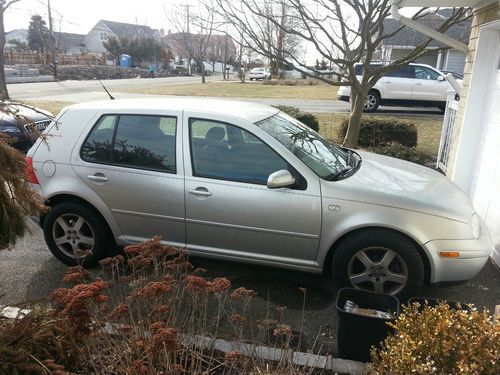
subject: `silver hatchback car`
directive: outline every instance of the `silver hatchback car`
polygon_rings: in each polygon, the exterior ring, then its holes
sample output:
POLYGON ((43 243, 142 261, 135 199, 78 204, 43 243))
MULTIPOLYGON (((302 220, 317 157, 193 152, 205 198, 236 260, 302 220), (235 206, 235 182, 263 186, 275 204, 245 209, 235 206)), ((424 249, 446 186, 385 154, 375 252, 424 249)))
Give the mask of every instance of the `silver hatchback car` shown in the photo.
POLYGON ((64 109, 28 153, 29 178, 52 209, 40 219, 48 247, 57 258, 68 265, 92 265, 105 256, 114 243, 120 246, 143 241, 159 234, 164 243, 185 248, 194 255, 314 272, 331 272, 343 285, 401 296, 415 292, 422 284, 468 280, 481 271, 493 247, 488 230, 464 193, 446 178, 433 170, 393 158, 341 148, 332 144, 296 120, 270 106, 222 100, 180 99, 117 100, 74 105, 64 109))

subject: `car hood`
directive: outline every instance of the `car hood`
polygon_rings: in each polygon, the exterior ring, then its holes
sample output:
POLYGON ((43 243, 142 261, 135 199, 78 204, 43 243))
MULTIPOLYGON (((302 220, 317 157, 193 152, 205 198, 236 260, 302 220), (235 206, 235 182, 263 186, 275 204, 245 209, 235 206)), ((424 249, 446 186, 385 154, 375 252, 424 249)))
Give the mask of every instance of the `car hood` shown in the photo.
POLYGON ((469 223, 474 212, 472 205, 466 194, 447 178, 441 174, 429 168, 398 159, 366 152, 359 152, 362 158, 362 163, 358 171, 350 177, 343 180, 324 183, 323 194, 332 198, 358 201, 367 203, 387 206, 429 214, 463 222, 469 223))

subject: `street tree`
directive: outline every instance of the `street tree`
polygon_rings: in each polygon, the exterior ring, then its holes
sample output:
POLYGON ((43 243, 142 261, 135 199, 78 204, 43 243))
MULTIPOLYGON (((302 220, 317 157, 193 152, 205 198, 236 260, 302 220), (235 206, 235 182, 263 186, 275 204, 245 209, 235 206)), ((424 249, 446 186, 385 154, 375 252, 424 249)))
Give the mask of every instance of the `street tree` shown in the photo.
MULTIPOLYGON (((428 38, 408 49, 407 54, 395 60, 374 69, 370 69, 370 64, 382 42, 400 32, 404 25, 388 32, 384 27, 384 20, 390 16, 391 0, 286 0, 286 16, 294 22, 283 22, 283 18, 276 17, 268 10, 269 4, 256 0, 214 0, 216 5, 214 9, 234 30, 233 39, 238 42, 271 60, 278 61, 286 67, 295 69, 304 75, 313 77, 333 86, 351 86, 351 102, 348 131, 342 143, 348 147, 357 147, 361 122, 366 95, 378 79, 392 70, 407 64, 424 55, 437 52, 450 47, 443 46, 431 47, 432 38, 428 38), (270 43, 262 36, 269 23, 284 35, 291 36, 314 48, 315 52, 328 65, 332 66, 331 71, 323 72, 316 67, 310 68, 299 51, 285 50, 277 43, 270 43), (361 78, 357 77, 354 64, 362 61, 364 73, 361 78)), ((443 32, 471 17, 467 8, 452 8, 449 18, 445 18, 435 27, 438 32, 443 32)), ((414 20, 423 17, 429 10, 423 7, 413 15, 414 20)), ((278 7, 283 1, 274 1, 278 7)))
POLYGON ((4 61, 4 52, 6 41, 5 34, 4 21, 4 17, 5 13, 9 8, 13 4, 18 2, 21 0, 0 0, 0 100, 8 99, 9 97, 6 82, 5 76, 4 61))
POLYGON ((145 62, 151 62, 153 61, 158 62, 162 56, 162 52, 164 49, 161 43, 154 38, 146 36, 132 37, 122 37, 110 36, 107 40, 103 42, 103 45, 107 51, 114 59, 118 59, 121 54, 126 54, 130 55, 134 64, 138 65, 145 62))
POLYGON ((28 45, 31 51, 34 51, 38 53, 43 53, 49 50, 50 40, 50 33, 45 21, 40 15, 33 15, 30 20, 28 31, 28 45))
POLYGON ((215 28, 215 13, 212 8, 201 3, 194 14, 189 11, 190 6, 185 6, 184 12, 179 8, 174 8, 170 11, 165 10, 165 14, 169 22, 177 33, 168 35, 169 43, 174 44, 173 47, 180 56, 186 56, 188 61, 189 67, 193 58, 200 73, 201 73, 202 83, 206 83, 206 72, 204 63, 209 57, 212 35, 215 28), (190 28, 195 32, 190 33, 190 28))

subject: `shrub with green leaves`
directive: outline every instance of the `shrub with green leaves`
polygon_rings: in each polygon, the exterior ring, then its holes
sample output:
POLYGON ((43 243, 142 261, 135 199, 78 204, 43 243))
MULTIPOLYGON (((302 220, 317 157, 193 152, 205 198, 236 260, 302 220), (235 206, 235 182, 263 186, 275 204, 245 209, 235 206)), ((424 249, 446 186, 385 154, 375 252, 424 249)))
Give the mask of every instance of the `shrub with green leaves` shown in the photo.
POLYGON ((387 337, 379 350, 372 349, 372 356, 371 373, 378 374, 449 374, 486 375, 500 374, 500 321, 490 316, 487 310, 480 312, 473 308, 469 311, 452 309, 448 304, 442 302, 435 306, 414 304, 410 307, 405 306, 395 323, 388 324, 395 329, 396 333, 387 337))
MULTIPOLYGON (((396 120, 381 119, 370 117, 363 117, 361 125, 359 139, 359 147, 380 147, 395 143, 408 147, 415 147, 417 144, 417 127, 412 123, 396 120)), ((348 119, 344 119, 340 125, 338 131, 338 139, 344 139, 347 132, 348 124, 348 119)))
POLYGON ((314 114, 305 112, 296 107, 279 105, 274 108, 276 108, 292 117, 293 117, 317 132, 319 132, 319 122, 317 118, 314 114))

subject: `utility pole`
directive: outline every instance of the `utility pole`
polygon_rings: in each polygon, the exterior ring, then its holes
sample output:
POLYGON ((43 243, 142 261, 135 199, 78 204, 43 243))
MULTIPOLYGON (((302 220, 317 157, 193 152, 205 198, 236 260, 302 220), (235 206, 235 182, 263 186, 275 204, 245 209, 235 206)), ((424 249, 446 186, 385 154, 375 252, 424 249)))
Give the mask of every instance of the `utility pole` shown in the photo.
POLYGON ((191 41, 190 34, 190 14, 189 10, 192 5, 188 4, 186 4, 181 6, 185 7, 186 13, 186 28, 187 32, 186 39, 187 43, 186 43, 188 58, 188 75, 191 75, 191 60, 190 49, 191 49, 190 45, 191 41))
POLYGON ((52 20, 50 0, 47 0, 48 11, 49 31, 49 43, 51 54, 51 58, 52 62, 51 65, 53 68, 54 79, 57 80, 57 65, 58 63, 56 54, 55 43, 54 45, 53 25, 52 20))

